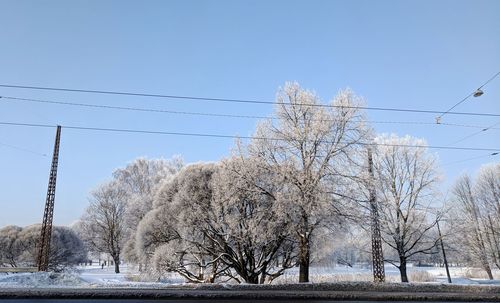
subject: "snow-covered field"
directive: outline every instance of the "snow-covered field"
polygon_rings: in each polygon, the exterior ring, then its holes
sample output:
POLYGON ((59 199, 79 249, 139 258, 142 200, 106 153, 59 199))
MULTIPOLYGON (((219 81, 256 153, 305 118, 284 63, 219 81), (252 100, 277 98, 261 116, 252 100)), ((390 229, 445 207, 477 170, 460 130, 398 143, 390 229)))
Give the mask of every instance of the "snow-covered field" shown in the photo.
MULTIPOLYGON (((353 268, 341 265, 333 267, 312 267, 310 270, 310 277, 312 282, 320 283, 323 282, 340 282, 363 281, 369 282, 373 280, 371 268, 367 267, 354 266, 353 268)), ((450 268, 450 274, 452 278, 452 283, 468 285, 473 284, 481 284, 500 285, 500 271, 494 271, 495 280, 489 280, 481 275, 485 275, 481 270, 461 267, 450 268)), ((447 283, 446 271, 444 267, 410 267, 408 269, 408 274, 410 282, 441 283, 447 283)), ((400 282, 400 271, 394 266, 389 264, 385 264, 386 281, 391 282, 400 282)), ((277 283, 292 283, 296 282, 298 274, 298 268, 288 270, 282 277, 277 279, 277 283)))
MULTIPOLYGON (((115 274, 113 267, 102 268, 95 266, 88 266, 61 273, 32 273, 0 274, 0 288, 28 287, 33 288, 101 288, 114 287, 141 288, 160 288, 175 285, 185 284, 181 276, 173 274, 160 282, 141 282, 141 277, 135 268, 123 266, 120 274, 115 274)), ((373 277, 369 268, 356 267, 352 268, 338 265, 334 267, 314 267, 310 269, 311 282, 338 282, 371 281, 373 277)), ((480 274, 480 270, 467 268, 450 268, 453 284, 483 284, 500 285, 500 272, 496 270, 495 275, 496 280, 490 280, 471 276, 480 274)), ((440 267, 413 267, 408 269, 410 281, 426 283, 446 283, 447 281, 445 269, 440 267)), ((298 269, 291 269, 284 275, 276 280, 275 284, 297 283, 298 269)), ((399 282, 399 274, 398 269, 390 265, 386 265, 386 274, 388 282, 399 282)))

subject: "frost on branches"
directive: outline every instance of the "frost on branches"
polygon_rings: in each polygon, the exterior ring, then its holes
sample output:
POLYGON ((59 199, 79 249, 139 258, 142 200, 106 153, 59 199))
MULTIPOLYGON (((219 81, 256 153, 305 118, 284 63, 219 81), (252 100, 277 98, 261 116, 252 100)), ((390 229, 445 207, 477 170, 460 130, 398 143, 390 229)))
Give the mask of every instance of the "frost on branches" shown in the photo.
POLYGON ((197 164, 186 167, 176 177, 159 191, 153 210, 141 221, 137 238, 138 242, 144 253, 152 256, 155 269, 160 273, 167 271, 175 271, 191 282, 211 282, 232 279, 239 282, 260 283, 271 281, 283 273, 285 269, 295 265, 295 243, 290 235, 290 222, 280 208, 282 202, 277 194, 277 187, 281 186, 273 174, 268 174, 261 170, 256 162, 234 157, 219 164, 197 164))
POLYGON ((466 253, 472 261, 472 265, 479 265, 487 274, 489 279, 493 279, 491 264, 500 269, 500 165, 499 163, 482 166, 474 183, 468 175, 461 176, 455 183, 453 190, 453 195, 451 200, 452 210, 450 217, 456 234, 461 235, 454 240, 461 245, 461 249, 466 253))
MULTIPOLYGON (((0 266, 17 267, 36 267, 37 262, 39 239, 41 231, 41 224, 36 224, 24 228, 13 226, 6 226, 0 230, 0 266)), ((52 234, 49 257, 49 270, 58 271, 68 267, 74 266, 83 261, 86 253, 83 243, 73 230, 67 227, 58 226, 54 226, 52 234)))
POLYGON ((260 124, 249 147, 249 154, 261 161, 268 172, 273 172, 281 177, 287 186, 283 193, 287 201, 285 210, 294 228, 293 233, 298 245, 299 282, 308 282, 311 257, 311 241, 319 229, 332 223, 345 213, 341 196, 332 194, 338 191, 345 179, 343 169, 352 162, 351 156, 360 145, 356 144, 363 141, 367 134, 363 116, 359 109, 363 102, 349 90, 342 91, 334 98, 329 107, 322 106, 318 97, 312 92, 303 89, 296 83, 288 83, 277 93, 276 120, 267 120, 260 124))
POLYGON ((184 166, 183 160, 179 156, 175 156, 170 159, 151 159, 139 158, 128 164, 125 168, 116 170, 113 174, 113 178, 126 192, 125 232, 124 241, 124 258, 130 262, 138 263, 141 269, 147 266, 147 261, 137 255, 135 248, 135 243, 137 227, 142 218, 152 209, 153 197, 163 183, 170 181, 173 176, 184 166))
POLYGON ((440 218, 434 214, 433 209, 437 195, 436 186, 439 180, 439 175, 436 169, 437 165, 435 156, 427 151, 425 141, 408 136, 402 137, 392 136, 381 136, 375 139, 377 146, 374 156, 374 168, 382 236, 383 241, 395 252, 395 259, 385 259, 389 262, 397 266, 400 272, 402 282, 408 282, 406 266, 408 261, 417 254, 431 253, 439 240, 432 231, 440 218))
POLYGON ((82 218, 80 227, 83 238, 92 251, 108 253, 112 258, 115 266, 115 273, 119 273, 120 258, 123 247, 125 232, 125 225, 124 221, 125 209, 125 192, 123 188, 115 182, 108 182, 100 186, 91 193, 90 204, 82 218))
POLYGON ((152 208, 153 198, 157 190, 164 182, 168 182, 180 169, 183 165, 182 159, 174 156, 171 160, 159 159, 151 159, 139 158, 128 164, 125 168, 116 170, 113 174, 113 179, 103 184, 91 193, 90 205, 80 221, 75 227, 91 251, 98 254, 107 253, 113 258, 115 265, 115 271, 119 273, 119 263, 122 258, 128 261, 139 265, 141 270, 148 265, 148 259, 137 255, 135 242, 137 227, 139 223, 152 208))

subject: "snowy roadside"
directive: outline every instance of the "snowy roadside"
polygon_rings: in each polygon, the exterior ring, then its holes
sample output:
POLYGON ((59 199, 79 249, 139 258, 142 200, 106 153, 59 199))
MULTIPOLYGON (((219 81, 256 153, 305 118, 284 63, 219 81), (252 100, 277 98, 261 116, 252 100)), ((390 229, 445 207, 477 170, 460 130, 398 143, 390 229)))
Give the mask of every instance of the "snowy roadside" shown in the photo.
POLYGON ((50 272, 21 273, 7 274, 0 274, 0 289, 5 288, 99 288, 162 288, 184 283, 180 277, 166 281, 158 282, 142 282, 136 281, 138 273, 126 266, 122 267, 121 273, 116 274, 113 267, 108 267, 102 268, 98 266, 92 267, 84 267, 58 273, 50 272))
MULTIPOLYGON (((198 285, 185 283, 181 276, 172 274, 168 279, 164 279, 160 282, 142 282, 139 273, 133 268, 123 266, 119 274, 114 273, 113 267, 105 267, 96 266, 92 267, 83 267, 70 271, 59 273, 48 273, 44 272, 30 273, 0 274, 0 289, 15 288, 30 288, 34 289, 51 288, 112 288, 157 289, 190 288, 219 290, 224 289, 254 289, 254 287, 263 287, 267 289, 280 289, 294 285, 294 289, 304 287, 325 288, 332 290, 351 289, 347 286, 354 285, 357 289, 381 287, 403 290, 411 288, 424 290, 433 287, 428 291, 439 291, 440 287, 444 289, 454 289, 459 286, 475 285, 479 287, 489 285, 496 286, 500 294, 500 280, 473 279, 464 277, 465 269, 461 268, 452 269, 453 285, 448 285, 443 268, 417 268, 412 271, 415 273, 424 272, 431 277, 428 281, 424 280, 416 283, 403 284, 389 282, 396 282, 398 277, 393 268, 387 267, 386 272, 389 283, 379 285, 368 282, 372 279, 371 270, 362 268, 332 267, 334 268, 324 267, 311 268, 311 284, 295 284, 297 273, 292 269, 271 285, 248 285, 220 284, 210 285, 206 284, 198 285)), ((460 291, 466 289, 462 287, 460 291)))
MULTIPOLYGON (((450 284, 437 282, 425 283, 386 283, 378 284, 370 282, 332 282, 296 284, 292 283, 258 285, 244 284, 197 284, 175 283, 175 278, 168 283, 162 282, 135 282, 129 280, 137 280, 137 273, 124 267, 122 273, 118 274, 107 268, 90 267, 71 272, 57 273, 24 273, 4 275, 0 276, 0 299, 42 298, 47 299, 57 298, 78 299, 184 299, 240 299, 255 300, 259 299, 288 300, 296 299, 305 300, 312 299, 335 300, 371 300, 424 301, 463 301, 500 302, 500 285, 474 285, 469 279, 461 281, 466 285, 450 284)), ((317 273, 321 272, 324 275, 333 274, 326 269, 317 269, 317 273)), ((336 274, 344 274, 352 269, 338 269, 336 274)))

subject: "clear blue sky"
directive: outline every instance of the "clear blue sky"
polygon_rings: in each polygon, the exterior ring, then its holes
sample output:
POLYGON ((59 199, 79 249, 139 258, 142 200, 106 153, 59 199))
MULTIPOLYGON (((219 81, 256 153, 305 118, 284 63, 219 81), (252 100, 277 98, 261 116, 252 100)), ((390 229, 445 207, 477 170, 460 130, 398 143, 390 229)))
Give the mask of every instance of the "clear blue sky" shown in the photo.
MULTIPOLYGON (((273 100, 278 87, 287 81, 298 81, 303 87, 315 90, 326 103, 340 89, 349 87, 365 98, 369 106, 447 110, 500 70, 500 1, 471 0, 467 1, 288 1, 2 1, 0 5, 0 84, 44 86, 248 99, 273 100)), ((228 154, 233 142, 229 139, 98 133, 63 129, 55 212, 55 224, 69 224, 78 218, 86 207, 89 190, 110 177, 113 170, 140 156, 166 158, 180 153, 187 162, 218 160, 228 154)), ((1 145, 7 144, 51 155, 55 130, 0 125, 0 226, 9 224, 26 225, 41 221, 51 158, 1 145)), ((257 122, 251 119, 209 118, 148 113, 134 113, 15 102, 0 99, 0 121, 177 131, 251 135, 257 122)), ((147 98, 35 91, 0 88, 0 95, 86 103, 147 107, 174 110, 243 114, 270 115, 273 106, 163 100, 147 98)), ((377 131, 425 137, 431 145, 445 145, 477 130, 434 125, 373 124, 377 131)), ((484 96, 468 101, 455 110, 500 113, 500 76, 486 86, 484 96)), ((444 189, 463 171, 475 172, 483 162, 499 161, 498 155, 442 167, 446 178, 444 189)), ((434 115, 368 112, 370 119, 380 121, 411 121, 434 122, 434 115)), ((500 130, 491 130, 460 143, 461 146, 500 148, 500 130)), ((444 116, 444 122, 490 126, 500 118, 453 116, 444 116)), ((456 151, 438 151, 441 161, 445 163, 488 154, 484 152, 456 151)))

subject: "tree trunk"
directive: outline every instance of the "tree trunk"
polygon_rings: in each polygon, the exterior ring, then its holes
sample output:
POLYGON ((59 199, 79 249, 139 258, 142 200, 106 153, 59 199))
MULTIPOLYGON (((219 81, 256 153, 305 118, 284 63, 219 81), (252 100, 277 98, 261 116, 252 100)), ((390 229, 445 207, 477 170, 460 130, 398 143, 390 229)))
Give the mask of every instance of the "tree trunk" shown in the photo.
POLYGON ((492 274, 491 268, 488 263, 483 263, 483 268, 487 273, 489 280, 493 280, 494 278, 492 274))
POLYGON ((248 276, 245 282, 249 284, 259 284, 259 275, 253 274, 252 274, 248 276))
POLYGON ((259 284, 264 284, 267 276, 266 274, 267 266, 264 266, 261 274, 259 284))
POLYGON ((309 274, 310 256, 309 239, 305 236, 300 236, 300 244, 299 265, 299 283, 305 283, 309 282, 309 274))
POLYGON ((401 282, 407 283, 408 282, 407 269, 407 261, 405 257, 401 257, 400 255, 400 262, 399 269, 401 278, 401 282))
POLYGON ((120 259, 119 261, 119 256, 113 256, 114 265, 115 269, 115 273, 120 273, 119 267, 120 259))

